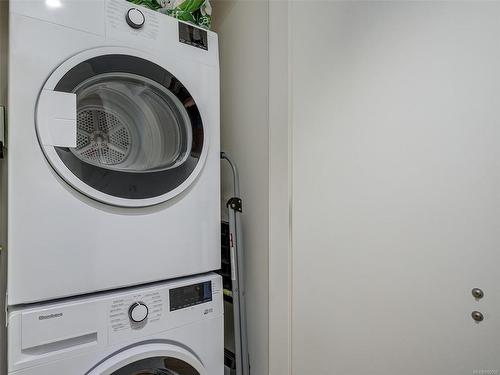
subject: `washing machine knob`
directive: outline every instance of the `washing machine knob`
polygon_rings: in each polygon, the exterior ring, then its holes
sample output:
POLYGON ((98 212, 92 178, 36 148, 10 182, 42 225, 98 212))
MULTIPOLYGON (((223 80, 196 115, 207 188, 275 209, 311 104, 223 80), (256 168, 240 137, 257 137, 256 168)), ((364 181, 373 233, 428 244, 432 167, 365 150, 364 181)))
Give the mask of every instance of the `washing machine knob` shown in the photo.
POLYGON ((132 321, 136 323, 142 322, 143 321, 147 318, 149 311, 148 312, 148 307, 142 302, 135 302, 130 306, 129 311, 129 316, 132 321))
POLYGON ((139 29, 142 28, 145 22, 145 18, 144 14, 138 9, 136 8, 132 8, 130 9, 129 9, 126 15, 126 21, 129 26, 135 29, 139 29))

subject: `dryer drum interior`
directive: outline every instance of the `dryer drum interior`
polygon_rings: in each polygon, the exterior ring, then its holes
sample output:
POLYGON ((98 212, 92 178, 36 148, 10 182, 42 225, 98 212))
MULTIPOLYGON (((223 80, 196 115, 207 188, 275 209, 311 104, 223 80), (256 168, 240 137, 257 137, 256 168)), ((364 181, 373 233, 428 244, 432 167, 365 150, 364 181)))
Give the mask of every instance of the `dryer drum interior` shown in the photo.
POLYGON ((172 168, 184 162, 191 150, 192 134, 189 117, 182 103, 167 89, 151 80, 131 74, 116 73, 101 75, 84 82, 73 91, 77 94, 77 147, 69 150, 82 161, 104 168, 140 173, 148 171, 158 171, 172 168))

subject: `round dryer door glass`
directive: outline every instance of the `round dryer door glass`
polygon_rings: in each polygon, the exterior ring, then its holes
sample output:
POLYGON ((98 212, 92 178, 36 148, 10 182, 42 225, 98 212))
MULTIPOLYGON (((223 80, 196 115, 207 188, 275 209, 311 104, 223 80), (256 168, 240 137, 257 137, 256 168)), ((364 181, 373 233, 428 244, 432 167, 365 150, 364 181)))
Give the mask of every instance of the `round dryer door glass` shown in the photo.
POLYGON ((179 359, 170 357, 155 357, 140 360, 130 364, 112 373, 111 375, 201 375, 198 371, 189 364, 179 359))
POLYGON ((115 73, 107 75, 102 75, 84 82, 75 89, 77 96, 77 147, 69 150, 82 161, 102 168, 136 173, 160 171, 176 167, 184 162, 191 151, 192 139, 192 131, 188 114, 181 102, 168 90, 155 82, 136 75, 115 73))
MULTIPOLYGON (((47 146, 42 138, 40 142, 49 161, 63 179, 84 194, 105 203, 121 206, 145 206, 160 203, 178 194, 193 182, 204 161, 207 146, 202 119, 195 100, 187 89, 171 72, 148 60, 130 55, 112 54, 98 56, 82 61, 70 68, 55 85, 53 91, 76 96, 76 147, 67 147, 59 145, 47 146)), ((38 127, 39 138, 43 133, 38 127)))

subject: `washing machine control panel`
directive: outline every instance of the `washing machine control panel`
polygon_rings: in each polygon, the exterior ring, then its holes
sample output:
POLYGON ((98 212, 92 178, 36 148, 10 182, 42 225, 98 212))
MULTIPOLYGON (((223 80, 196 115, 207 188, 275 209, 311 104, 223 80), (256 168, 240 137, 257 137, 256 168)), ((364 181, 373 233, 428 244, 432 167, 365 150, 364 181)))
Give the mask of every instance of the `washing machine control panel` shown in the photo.
POLYGON ((149 324, 159 321, 163 314, 163 306, 165 299, 161 292, 157 291, 152 291, 142 294, 134 294, 121 297, 112 301, 109 318, 110 317, 111 328, 113 332, 127 331, 131 329, 135 330, 140 329, 149 324))
POLYGON ((186 285, 175 288, 169 289, 169 299, 170 303, 169 310, 172 311, 183 309, 200 304, 205 303, 212 301, 212 281, 206 281, 199 283, 186 285))
POLYGON ((9 337, 14 338, 15 345, 10 345, 9 360, 12 365, 13 373, 20 374, 34 373, 29 369, 42 367, 47 370, 38 373, 59 373, 47 369, 59 360, 61 369, 76 367, 73 358, 84 355, 89 356, 97 348, 104 353, 117 347, 126 348, 136 342, 155 341, 176 338, 190 342, 193 329, 212 333, 212 327, 219 329, 224 315, 222 276, 210 273, 198 276, 151 284, 147 286, 126 288, 115 291, 108 291, 86 296, 23 307, 14 307, 9 311, 8 322, 9 337), (210 320, 214 323, 203 323, 210 320))
POLYGON ((219 275, 207 275, 194 278, 177 280, 165 283, 160 283, 144 288, 134 288, 115 294, 110 298, 105 299, 108 313, 107 318, 107 336, 110 344, 126 342, 135 337, 140 337, 173 328, 183 326, 204 319, 210 319, 223 314, 222 292, 223 294, 222 280, 219 275))
POLYGON ((136 323, 140 323, 144 321, 145 321, 148 316, 149 312, 149 310, 146 304, 142 302, 134 302, 129 308, 129 317, 132 322, 136 323))

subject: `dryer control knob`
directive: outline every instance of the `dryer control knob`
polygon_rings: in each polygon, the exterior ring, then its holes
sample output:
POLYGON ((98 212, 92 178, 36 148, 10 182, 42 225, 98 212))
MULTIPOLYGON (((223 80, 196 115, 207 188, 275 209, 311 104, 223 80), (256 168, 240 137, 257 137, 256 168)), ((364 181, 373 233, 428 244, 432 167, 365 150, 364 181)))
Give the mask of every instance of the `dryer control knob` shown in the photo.
POLYGON ((147 318, 148 314, 148 307, 142 302, 135 302, 130 306, 129 311, 129 316, 132 321, 138 323, 143 321, 147 318))
POLYGON ((136 8, 132 8, 130 9, 129 9, 126 15, 126 21, 129 26, 135 29, 139 29, 142 28, 145 22, 145 18, 144 14, 138 9, 136 8))

